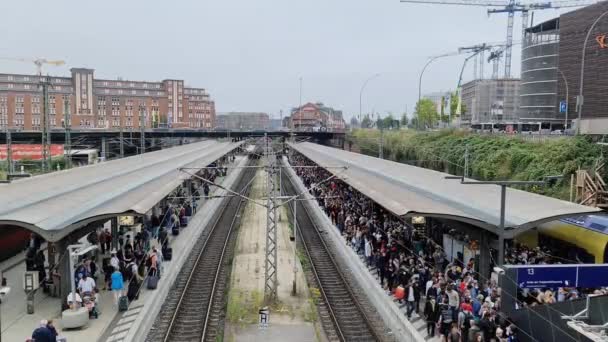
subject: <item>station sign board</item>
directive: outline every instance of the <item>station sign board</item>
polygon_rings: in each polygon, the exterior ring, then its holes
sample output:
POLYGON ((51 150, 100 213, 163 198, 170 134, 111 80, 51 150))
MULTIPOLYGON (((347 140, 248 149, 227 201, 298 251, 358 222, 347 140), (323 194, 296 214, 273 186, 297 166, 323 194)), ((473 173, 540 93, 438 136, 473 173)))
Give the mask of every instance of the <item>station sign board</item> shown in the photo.
POLYGON ((268 308, 269 307, 264 307, 260 309, 259 310, 259 328, 262 329, 266 329, 269 327, 270 319, 270 312, 268 308))
POLYGON ((561 264, 559 265, 510 265, 504 267, 517 269, 517 283, 519 288, 537 289, 542 288, 550 288, 555 289, 561 287, 573 287, 594 288, 608 286, 608 264, 579 264, 567 265, 561 264))
POLYGON ((560 113, 566 113, 567 111, 567 102, 565 101, 560 101, 559 107, 560 109, 560 113))

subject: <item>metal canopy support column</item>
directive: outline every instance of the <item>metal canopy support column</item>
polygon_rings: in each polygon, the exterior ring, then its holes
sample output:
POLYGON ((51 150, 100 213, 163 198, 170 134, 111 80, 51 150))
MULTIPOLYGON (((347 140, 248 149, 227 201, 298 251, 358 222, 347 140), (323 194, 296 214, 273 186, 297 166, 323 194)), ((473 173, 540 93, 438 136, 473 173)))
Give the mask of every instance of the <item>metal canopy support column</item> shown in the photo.
POLYGON ((101 139, 101 157, 104 162, 107 160, 106 140, 106 139, 107 138, 103 137, 101 139))
POLYGON ((124 142, 123 131, 122 124, 119 129, 119 150, 120 158, 124 158, 124 142))
POLYGON ((505 204, 506 196, 506 184, 501 184, 501 193, 500 216, 500 223, 498 235, 498 250, 497 265, 502 266, 504 262, 504 240, 505 218, 505 210, 506 202, 505 204))
POLYGON ((140 154, 144 154, 145 152, 145 119, 146 115, 145 114, 145 110, 143 106, 140 106, 140 154))
POLYGON ((277 296, 277 288, 278 284, 277 273, 277 219, 276 178, 277 174, 276 161, 276 156, 270 142, 265 133, 265 148, 267 179, 267 189, 268 193, 267 202, 267 219, 266 242, 265 269, 265 288, 264 293, 266 302, 270 302, 276 300, 277 296))

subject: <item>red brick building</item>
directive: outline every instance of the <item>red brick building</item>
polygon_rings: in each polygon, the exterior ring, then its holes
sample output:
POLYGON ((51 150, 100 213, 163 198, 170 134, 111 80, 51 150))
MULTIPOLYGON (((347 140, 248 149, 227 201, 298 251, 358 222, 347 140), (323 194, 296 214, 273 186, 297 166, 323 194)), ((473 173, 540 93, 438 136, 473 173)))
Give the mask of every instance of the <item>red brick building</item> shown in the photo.
POLYGON ((158 82, 95 79, 94 69, 72 68, 70 77, 40 76, 32 75, 0 74, 0 129, 7 127, 25 130, 41 130, 44 101, 40 84, 43 77, 49 82, 49 123, 51 128, 61 128, 63 124, 65 100, 70 107, 71 128, 102 128, 117 129, 121 127, 128 129, 140 127, 140 112, 144 113, 146 127, 162 127, 210 129, 214 127, 215 115, 215 106, 205 89, 184 87, 184 80, 165 80, 158 82))
POLYGON ((289 127, 301 131, 322 131, 339 132, 344 130, 346 126, 343 118, 342 111, 331 108, 326 106, 322 103, 318 102, 319 103, 308 103, 299 108, 293 108, 291 112, 291 122, 289 122, 289 127))

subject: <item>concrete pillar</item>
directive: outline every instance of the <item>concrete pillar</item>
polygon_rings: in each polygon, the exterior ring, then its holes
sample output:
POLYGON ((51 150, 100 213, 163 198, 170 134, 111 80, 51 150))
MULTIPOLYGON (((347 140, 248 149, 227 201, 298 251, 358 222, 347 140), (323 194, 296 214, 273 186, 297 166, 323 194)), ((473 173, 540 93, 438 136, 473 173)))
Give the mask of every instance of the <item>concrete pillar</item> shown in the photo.
POLYGON ((49 270, 52 270, 53 268, 56 264, 57 247, 56 243, 51 242, 47 242, 47 257, 49 270))
POLYGON ((70 268, 70 264, 69 259, 67 248, 70 243, 67 237, 56 243, 57 255, 59 255, 57 270, 59 274, 60 278, 59 285, 59 290, 58 292, 61 299, 62 307, 66 302, 67 297, 71 289, 71 274, 75 271, 70 268))
POLYGON ((480 232, 480 237, 479 246, 480 250, 479 259, 479 267, 478 271, 481 275, 482 279, 488 278, 490 273, 491 256, 490 251, 490 233, 484 230, 480 232))
POLYGON ((111 233, 112 237, 111 248, 112 249, 118 250, 118 240, 119 236, 118 223, 118 217, 113 217, 111 220, 111 233))

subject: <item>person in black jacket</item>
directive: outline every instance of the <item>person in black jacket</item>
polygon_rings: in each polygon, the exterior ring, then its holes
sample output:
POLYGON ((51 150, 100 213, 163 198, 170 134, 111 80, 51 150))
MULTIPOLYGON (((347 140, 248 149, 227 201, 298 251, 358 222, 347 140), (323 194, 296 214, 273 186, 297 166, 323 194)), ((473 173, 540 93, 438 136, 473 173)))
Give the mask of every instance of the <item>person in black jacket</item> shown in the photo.
POLYGON ((434 338, 436 324, 439 318, 439 306, 436 302, 434 297, 427 297, 427 301, 425 305, 424 314, 427 324, 427 335, 434 338))
POLYGON ((39 327, 33 331, 32 335, 32 339, 37 342, 51 342, 55 341, 56 337, 52 335, 54 334, 53 333, 47 326, 47 320, 42 320, 39 327))

